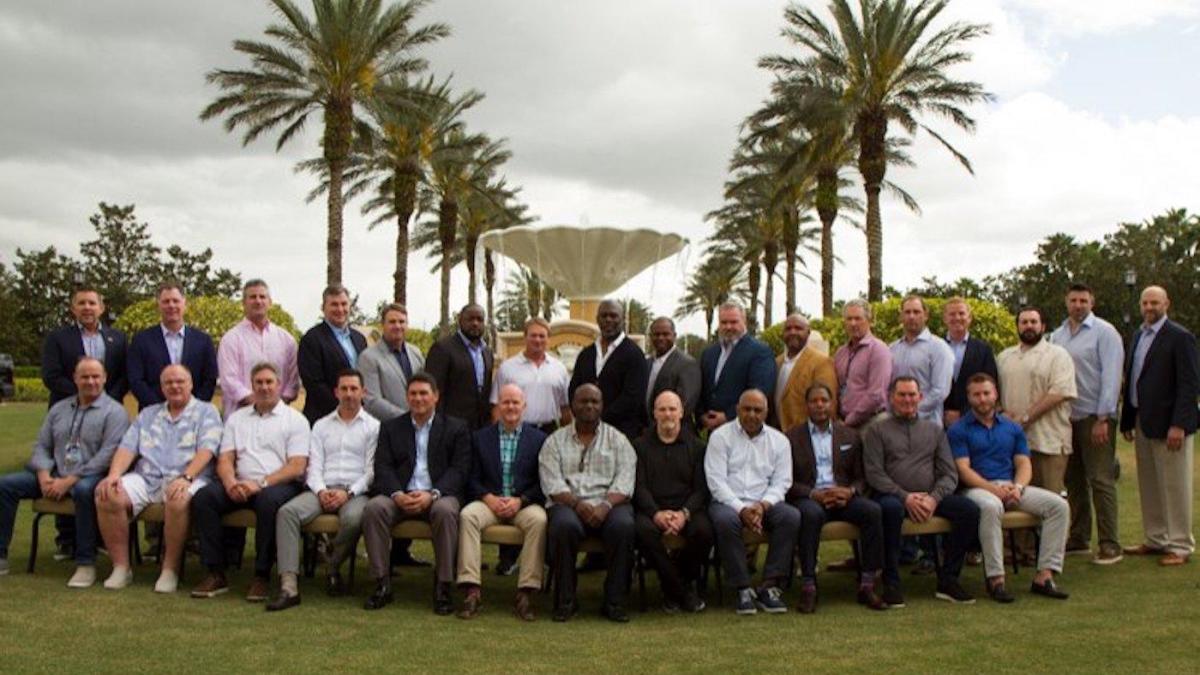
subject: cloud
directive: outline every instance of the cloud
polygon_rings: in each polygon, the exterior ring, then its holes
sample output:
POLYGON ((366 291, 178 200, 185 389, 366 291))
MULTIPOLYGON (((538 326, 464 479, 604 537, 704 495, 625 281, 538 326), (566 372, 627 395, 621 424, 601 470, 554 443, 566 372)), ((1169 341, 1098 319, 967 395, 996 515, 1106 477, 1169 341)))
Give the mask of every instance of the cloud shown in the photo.
POLYGON ((1200 0, 1140 0, 1133 2, 1126 0, 1007 0, 1008 4, 1033 16, 1043 23, 1044 29, 1070 36, 1078 36, 1090 34, 1109 34, 1122 29, 1146 28, 1167 19, 1192 19, 1200 17, 1200 0))

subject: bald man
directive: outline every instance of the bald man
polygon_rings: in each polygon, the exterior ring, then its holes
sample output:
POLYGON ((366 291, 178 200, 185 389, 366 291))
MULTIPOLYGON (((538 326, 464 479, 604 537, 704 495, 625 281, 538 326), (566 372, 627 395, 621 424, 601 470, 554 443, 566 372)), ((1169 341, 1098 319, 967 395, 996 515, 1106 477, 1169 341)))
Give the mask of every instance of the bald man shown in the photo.
POLYGON ((576 359, 568 390, 569 397, 573 402, 575 393, 582 384, 593 384, 599 388, 603 402, 603 421, 621 431, 631 441, 639 436, 644 426, 646 386, 649 369, 642 350, 625 333, 625 310, 621 304, 613 300, 604 300, 598 305, 596 320, 600 335, 595 342, 582 350, 576 359))
POLYGON ((808 320, 803 314, 795 313, 788 316, 784 323, 783 336, 786 350, 776 358, 777 374, 775 409, 780 429, 786 431, 806 423, 809 418, 806 397, 808 390, 815 384, 823 384, 831 394, 832 410, 837 411, 837 399, 838 383, 833 361, 829 356, 809 347, 808 342, 811 332, 808 320))
POLYGON ((1166 290, 1158 286, 1150 286, 1141 293, 1140 307, 1144 323, 1131 338, 1131 347, 1125 370, 1124 401, 1119 425, 1125 438, 1134 442, 1145 540, 1142 544, 1124 549, 1126 553, 1137 555, 1159 555, 1159 565, 1170 567, 1185 565, 1194 550, 1195 541, 1192 532, 1193 472, 1194 437, 1197 427, 1197 400, 1200 378, 1195 337, 1179 324, 1166 318, 1170 303, 1166 290))

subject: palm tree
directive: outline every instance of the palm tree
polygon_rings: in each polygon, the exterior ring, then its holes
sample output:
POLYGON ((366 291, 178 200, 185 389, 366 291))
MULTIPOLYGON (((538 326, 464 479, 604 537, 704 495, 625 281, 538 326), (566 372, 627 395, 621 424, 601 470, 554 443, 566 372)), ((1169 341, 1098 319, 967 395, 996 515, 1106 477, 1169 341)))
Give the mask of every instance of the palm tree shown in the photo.
POLYGON ((508 275, 498 308, 498 324, 505 330, 520 331, 527 319, 533 316, 540 316, 549 322, 561 307, 561 295, 543 281, 530 269, 517 264, 517 269, 508 275))
POLYGON ((383 8, 381 0, 313 0, 313 21, 290 0, 269 0, 284 20, 264 30, 271 42, 235 40, 234 49, 251 57, 251 68, 244 70, 217 69, 208 73, 206 80, 219 86, 223 94, 204 109, 199 117, 204 120, 223 116, 227 132, 243 126, 243 146, 263 133, 283 126, 275 144, 277 151, 302 130, 312 112, 322 112, 324 125, 321 145, 329 184, 327 192, 327 283, 340 283, 342 277, 343 179, 350 158, 355 131, 363 126, 355 111, 375 95, 376 83, 422 71, 427 62, 411 54, 416 48, 449 35, 450 28, 439 22, 415 29, 411 27, 416 14, 429 0, 413 0, 383 8))
POLYGON ((680 299, 674 317, 680 321, 694 314, 702 312, 705 316, 706 338, 711 340, 713 336, 713 318, 718 306, 731 299, 744 299, 748 294, 745 285, 745 270, 740 261, 718 251, 711 251, 686 284, 684 294, 680 299))
POLYGON ((976 124, 963 107, 993 99, 977 82, 952 79, 948 70, 971 59, 971 53, 961 50, 964 44, 989 32, 988 25, 956 22, 926 37, 932 23, 941 13, 949 0, 860 0, 857 15, 847 0, 831 0, 829 7, 837 30, 832 29, 810 8, 793 5, 784 10, 787 24, 782 34, 812 53, 798 62, 803 70, 817 73, 839 90, 858 153, 857 166, 863 181, 867 207, 866 226, 869 271, 868 299, 882 299, 882 223, 880 200, 888 162, 888 125, 896 122, 910 137, 923 129, 951 153, 970 173, 974 172, 968 159, 919 118, 926 115, 944 118, 970 133, 976 124))

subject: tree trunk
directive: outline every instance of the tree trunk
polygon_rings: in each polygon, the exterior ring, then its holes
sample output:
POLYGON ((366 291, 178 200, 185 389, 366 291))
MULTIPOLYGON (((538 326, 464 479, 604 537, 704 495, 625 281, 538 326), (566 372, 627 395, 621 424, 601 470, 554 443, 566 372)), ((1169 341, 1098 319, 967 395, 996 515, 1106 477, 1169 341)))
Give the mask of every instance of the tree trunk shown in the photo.
POLYGON ((704 313, 705 313, 706 331, 706 340, 710 342, 714 339, 713 322, 714 308, 710 306, 705 308, 704 313))
POLYGON ((494 350, 497 345, 497 332, 495 320, 494 305, 495 267, 492 255, 492 251, 486 249, 484 259, 485 264, 484 273, 484 280, 486 300, 486 311, 490 341, 494 350))
POLYGON ((393 177, 393 200, 397 226, 393 298, 396 303, 407 304, 407 261, 409 249, 409 224, 415 208, 417 185, 417 176, 409 167, 397 167, 393 177))
POLYGON ((438 231, 442 257, 440 274, 440 310, 439 331, 442 336, 448 335, 450 331, 450 310, 449 305, 451 258, 456 237, 457 216, 458 206, 456 200, 443 198, 439 205, 439 220, 438 231))
POLYGON ((756 332, 758 325, 757 321, 759 301, 758 294, 761 284, 761 267, 756 255, 754 260, 749 262, 748 271, 748 288, 750 295, 750 305, 747 318, 747 326, 750 332, 756 332))
POLYGON ((476 304, 477 295, 476 286, 477 277, 476 262, 474 252, 476 247, 478 235, 472 235, 464 238, 464 257, 468 273, 468 302, 471 304, 476 304))
POLYGON ((783 209, 783 227, 782 240, 786 274, 785 287, 785 316, 798 311, 796 296, 796 269, 799 234, 799 219, 797 211, 794 205, 789 205, 783 209))
POLYGON ((327 266, 326 281, 327 285, 342 283, 343 213, 343 177, 351 142, 352 102, 349 99, 332 103, 327 109, 323 146, 329 173, 329 182, 327 200, 327 266))
POLYGON ((838 175, 836 167, 823 167, 817 171, 816 208, 822 224, 821 241, 821 277, 822 299, 822 315, 828 317, 833 315, 833 297, 834 261, 832 228, 838 212, 838 175))
POLYGON ((762 327, 766 329, 773 325, 773 312, 774 278, 779 256, 778 245, 774 243, 767 243, 764 248, 763 257, 763 263, 766 274, 763 311, 764 318, 762 327))
POLYGON ((856 133, 859 139, 859 170, 863 180, 867 206, 866 229, 868 261, 868 301, 882 301, 882 223, 880 201, 880 191, 886 171, 885 145, 887 129, 887 117, 882 111, 869 111, 860 115, 856 122, 856 133))

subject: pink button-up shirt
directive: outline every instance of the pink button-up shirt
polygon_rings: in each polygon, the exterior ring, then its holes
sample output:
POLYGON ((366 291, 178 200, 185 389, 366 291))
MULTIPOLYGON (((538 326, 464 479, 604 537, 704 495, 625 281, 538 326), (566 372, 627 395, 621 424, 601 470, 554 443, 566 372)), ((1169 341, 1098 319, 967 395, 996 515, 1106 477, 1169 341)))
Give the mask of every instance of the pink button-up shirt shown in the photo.
POLYGON ((841 417, 848 426, 859 427, 871 420, 874 415, 887 409, 889 387, 892 371, 892 356, 887 344, 870 334, 856 343, 850 343, 838 349, 834 359, 840 392, 839 399, 841 417))
POLYGON ((221 389, 224 417, 228 418, 239 406, 240 400, 252 394, 250 371, 259 362, 267 361, 276 365, 280 374, 280 396, 286 401, 294 400, 298 396, 299 382, 297 363, 297 342, 287 331, 269 322, 261 332, 248 319, 244 319, 221 337, 218 352, 218 382, 221 389))

